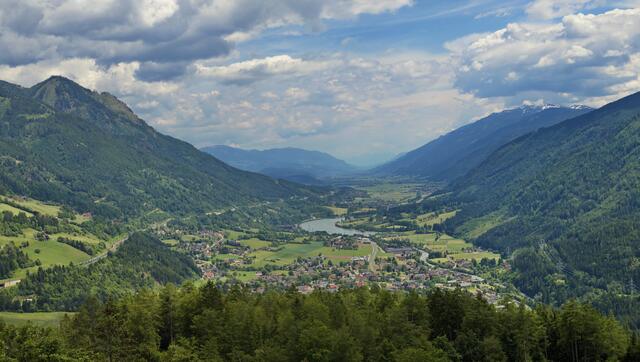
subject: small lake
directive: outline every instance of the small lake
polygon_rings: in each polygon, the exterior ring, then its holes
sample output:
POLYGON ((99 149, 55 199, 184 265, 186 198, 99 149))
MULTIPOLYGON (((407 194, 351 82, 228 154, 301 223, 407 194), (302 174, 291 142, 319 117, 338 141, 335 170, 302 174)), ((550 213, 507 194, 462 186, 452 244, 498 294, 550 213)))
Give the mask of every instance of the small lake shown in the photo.
POLYGON ((300 228, 306 231, 311 232, 317 232, 324 231, 330 234, 351 235, 372 235, 376 232, 364 231, 360 231, 353 229, 348 229, 335 226, 336 222, 343 220, 340 218, 326 218, 322 219, 311 220, 300 224, 300 228))

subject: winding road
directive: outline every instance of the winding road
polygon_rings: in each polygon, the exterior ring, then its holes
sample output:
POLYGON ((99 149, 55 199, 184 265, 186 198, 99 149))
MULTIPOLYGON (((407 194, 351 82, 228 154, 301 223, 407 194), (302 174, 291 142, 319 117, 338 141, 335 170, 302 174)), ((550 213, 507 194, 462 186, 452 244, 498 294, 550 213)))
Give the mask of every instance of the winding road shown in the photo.
POLYGON ((80 263, 80 265, 89 265, 93 264, 98 261, 103 259, 108 256, 109 252, 114 252, 129 238, 129 234, 127 236, 115 242, 106 250, 102 253, 85 261, 80 263))

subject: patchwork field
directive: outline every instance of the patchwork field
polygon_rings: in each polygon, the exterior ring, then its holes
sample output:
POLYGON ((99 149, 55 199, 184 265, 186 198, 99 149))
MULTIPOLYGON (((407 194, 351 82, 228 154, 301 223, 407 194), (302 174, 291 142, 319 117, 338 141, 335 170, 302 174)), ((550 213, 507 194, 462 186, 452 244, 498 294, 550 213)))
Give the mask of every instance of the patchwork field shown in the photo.
POLYGON ((344 208, 337 207, 331 206, 327 206, 328 209, 332 211, 335 216, 343 216, 347 214, 348 209, 344 208))
POLYGON ((283 245, 279 251, 258 250, 249 254, 250 257, 256 257, 251 266, 259 268, 269 264, 277 266, 284 266, 293 263, 299 257, 312 257, 322 255, 334 262, 347 261, 354 257, 370 255, 372 251, 372 246, 368 244, 361 244, 357 250, 334 249, 336 248, 326 247, 320 242, 314 242, 306 244, 296 244, 292 243, 283 245))
POLYGON ((456 210, 439 214, 432 213, 433 212, 420 215, 416 217, 416 222, 418 226, 432 226, 436 224, 439 224, 456 215, 457 211, 456 210))
MULTIPOLYGON (((438 234, 434 233, 422 234, 417 234, 413 231, 396 235, 386 239, 408 239, 411 243, 419 245, 428 251, 446 253, 448 257, 454 260, 481 260, 482 258, 495 259, 499 259, 500 255, 486 251, 474 251, 472 244, 462 239, 458 239, 446 234, 438 234)), ((445 262, 449 259, 446 257, 432 259, 432 261, 439 262, 445 262)))
POLYGON ((403 202, 415 198, 417 194, 424 186, 423 184, 415 183, 396 183, 386 182, 370 186, 361 187, 357 187, 369 193, 370 198, 388 202, 403 202))
POLYGON ((10 325, 21 326, 30 323, 40 326, 56 328, 65 315, 71 315, 74 313, 60 312, 50 312, 26 313, 0 312, 0 320, 10 325))
POLYGON ((0 213, 7 211, 11 212, 12 214, 17 215, 22 212, 26 214, 26 215, 30 217, 34 215, 26 211, 4 203, 0 203, 0 213))
POLYGON ((12 202, 17 204, 26 209, 35 211, 41 214, 51 216, 58 216, 59 212, 60 212, 61 208, 60 206, 51 205, 35 200, 31 199, 15 198, 9 198, 12 202))
POLYGON ((265 248, 271 246, 272 243, 267 241, 261 240, 256 238, 252 238, 250 239, 246 239, 238 240, 238 242, 242 245, 247 246, 253 249, 258 249, 265 248))

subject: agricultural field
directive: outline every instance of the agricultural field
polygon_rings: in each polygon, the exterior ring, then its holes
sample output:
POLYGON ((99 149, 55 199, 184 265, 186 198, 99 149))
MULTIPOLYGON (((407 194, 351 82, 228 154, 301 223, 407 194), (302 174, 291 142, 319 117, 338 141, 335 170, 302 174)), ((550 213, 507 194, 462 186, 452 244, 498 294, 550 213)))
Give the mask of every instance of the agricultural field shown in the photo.
POLYGON ((385 182, 369 186, 359 187, 358 188, 367 192, 370 198, 386 202, 395 202, 393 203, 405 202, 416 197, 418 193, 424 188, 424 184, 414 183, 400 183, 385 182))
POLYGON ((10 197, 11 202, 15 203, 28 210, 36 211, 40 214, 57 217, 62 207, 48 204, 35 200, 26 198, 18 198, 10 197))
MULTIPOLYGON (((385 239, 408 239, 411 243, 419 245, 427 251, 438 252, 445 254, 453 260, 480 260, 484 258, 493 259, 499 259, 500 255, 486 251, 476 251, 471 243, 469 243, 462 239, 455 238, 449 235, 436 233, 418 234, 414 232, 407 232, 388 237, 385 239)), ((446 256, 441 258, 435 258, 430 260, 437 262, 445 262, 449 260, 446 256)))
POLYGON ((235 240, 236 240, 246 235, 246 233, 241 231, 232 230, 226 229, 227 230, 223 230, 223 232, 225 236, 226 239, 235 240))
POLYGON ((448 219, 452 218, 456 215, 457 211, 453 210, 455 211, 446 212, 438 214, 432 212, 420 215, 416 217, 416 224, 421 227, 428 226, 432 226, 436 224, 440 224, 448 219))
POLYGON ((334 216, 343 216, 347 214, 348 209, 344 208, 345 207, 326 206, 327 209, 331 210, 334 216))
POLYGON ((292 243, 282 245, 279 250, 275 251, 263 250, 256 250, 249 254, 249 257, 255 258, 251 266, 259 268, 269 264, 277 266, 283 266, 291 264, 299 257, 306 258, 321 255, 334 262, 347 261, 354 257, 370 255, 372 251, 372 246, 368 244, 362 244, 356 250, 338 249, 324 246, 322 242, 313 242, 306 244, 298 244, 292 243))
POLYGON ((0 312, 0 320, 10 325, 21 326, 31 323, 38 326, 56 328, 65 315, 71 315, 74 313, 62 312, 48 312, 26 313, 0 312))
POLYGON ((31 213, 21 209, 19 209, 10 205, 4 203, 0 203, 0 213, 7 211, 11 212, 12 214, 17 215, 22 212, 26 214, 29 217, 34 216, 31 213))
POLYGON ((505 217, 505 213, 499 212, 495 212, 479 218, 472 219, 466 222, 459 228, 461 233, 465 238, 470 239, 474 239, 482 235, 488 231, 500 225, 513 219, 506 216, 505 217))
MULTIPOLYGON (((91 256, 69 245, 62 243, 56 241, 58 236, 62 236, 96 245, 101 241, 97 238, 93 236, 68 234, 67 233, 53 234, 49 240, 43 241, 36 240, 35 236, 36 232, 32 229, 25 229, 22 236, 12 237, 4 236, 0 236, 0 247, 13 242, 17 247, 27 242, 29 245, 22 249, 32 260, 40 260, 42 267, 49 267, 55 265, 67 265, 71 263, 79 263, 88 260, 91 256)), ((34 266, 30 268, 17 270, 11 278, 20 279, 26 276, 27 272, 35 272, 39 266, 34 266)))
MULTIPOLYGON (((29 217, 33 216, 32 212, 36 212, 48 216, 58 217, 62 208, 60 206, 48 204, 37 200, 19 197, 5 197, 3 198, 19 206, 19 208, 0 202, 0 213, 3 211, 9 211, 16 215, 23 211, 29 217)), ((77 214, 77 212, 70 221, 76 224, 82 224, 83 222, 90 221, 91 217, 88 215, 77 214)))
POLYGON ((260 249, 265 248, 271 246, 272 243, 267 241, 261 240, 256 238, 253 238, 249 239, 242 239, 237 241, 242 245, 247 246, 253 249, 260 249))

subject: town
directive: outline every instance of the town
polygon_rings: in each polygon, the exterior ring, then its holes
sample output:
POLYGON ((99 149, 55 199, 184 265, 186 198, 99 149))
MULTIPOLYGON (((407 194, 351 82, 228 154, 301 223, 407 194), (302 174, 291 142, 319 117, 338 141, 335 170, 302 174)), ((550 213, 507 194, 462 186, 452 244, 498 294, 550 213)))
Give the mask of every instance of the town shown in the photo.
POLYGON ((369 287, 382 288, 389 291, 425 292, 433 288, 460 289, 481 297, 490 303, 496 305, 505 300, 519 300, 524 297, 511 286, 500 279, 500 271, 509 270, 507 261, 484 258, 479 261, 462 259, 442 258, 440 252, 433 252, 430 259, 429 251, 408 243, 399 243, 396 239, 375 235, 361 236, 330 235, 324 232, 308 233, 298 230, 295 238, 286 243, 260 240, 247 233, 232 231, 202 231, 194 235, 175 230, 171 232, 172 239, 167 239, 168 233, 163 231, 159 236, 164 238, 175 248, 191 256, 201 270, 203 279, 227 283, 241 283, 255 292, 262 293, 268 290, 295 290, 300 293, 307 294, 320 290, 332 292, 347 288, 369 287), (296 254, 287 255, 289 250, 305 250, 296 254))

